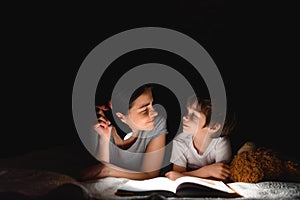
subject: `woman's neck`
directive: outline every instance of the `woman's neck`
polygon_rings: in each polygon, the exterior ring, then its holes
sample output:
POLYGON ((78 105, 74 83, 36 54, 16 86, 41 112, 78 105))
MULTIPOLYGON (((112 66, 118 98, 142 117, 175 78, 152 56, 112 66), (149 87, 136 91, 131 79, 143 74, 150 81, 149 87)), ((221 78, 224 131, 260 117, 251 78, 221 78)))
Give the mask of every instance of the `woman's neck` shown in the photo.
POLYGON ((114 134, 113 133, 115 143, 118 147, 124 150, 126 150, 130 148, 135 142, 137 139, 140 132, 139 130, 132 130, 132 134, 129 138, 125 140, 120 137, 117 133, 118 132, 113 132, 114 134))
POLYGON ((138 137, 138 136, 140 132, 140 130, 136 130, 132 129, 132 136, 130 137, 138 137))

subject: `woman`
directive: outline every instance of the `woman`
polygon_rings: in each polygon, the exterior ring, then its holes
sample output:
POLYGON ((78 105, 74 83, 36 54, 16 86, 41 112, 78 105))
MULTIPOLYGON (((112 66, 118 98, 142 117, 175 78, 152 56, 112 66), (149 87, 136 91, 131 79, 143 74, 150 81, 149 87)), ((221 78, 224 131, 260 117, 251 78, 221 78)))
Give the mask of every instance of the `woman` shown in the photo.
MULTIPOLYGON (((94 127, 94 129, 98 134, 97 158, 102 162, 92 166, 82 171, 82 179, 97 179, 107 177, 111 177, 126 178, 140 180, 152 178, 158 176, 164 157, 164 148, 166 140, 166 135, 167 131, 166 124, 166 120, 157 113, 153 107, 153 103, 152 88, 150 84, 146 84, 135 90, 129 101, 129 106, 127 105, 125 110, 119 107, 114 109, 116 117, 129 128, 131 132, 127 134, 125 138, 121 138, 117 132, 116 126, 111 123, 104 114, 104 112, 110 109, 105 106, 98 107, 100 110, 98 114, 100 114, 99 121, 94 127)), ((114 101, 108 105, 112 108, 114 101)))

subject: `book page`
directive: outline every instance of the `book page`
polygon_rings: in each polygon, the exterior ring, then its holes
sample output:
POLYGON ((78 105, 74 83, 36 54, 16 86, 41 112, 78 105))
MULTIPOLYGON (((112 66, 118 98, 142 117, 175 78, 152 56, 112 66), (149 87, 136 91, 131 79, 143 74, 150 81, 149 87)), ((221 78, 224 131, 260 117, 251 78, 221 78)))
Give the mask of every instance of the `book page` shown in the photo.
POLYGON ((208 179, 206 179, 195 177, 187 176, 183 176, 175 180, 175 182, 177 186, 182 183, 188 182, 190 183, 194 183, 202 185, 222 191, 229 193, 235 193, 235 191, 233 190, 224 183, 225 182, 208 179))
POLYGON ((154 178, 145 180, 130 180, 123 185, 122 185, 117 189, 119 190, 123 190, 137 192, 147 191, 162 190, 169 191, 175 193, 176 191, 176 186, 177 186, 175 182, 171 180, 166 177, 158 177, 154 178))

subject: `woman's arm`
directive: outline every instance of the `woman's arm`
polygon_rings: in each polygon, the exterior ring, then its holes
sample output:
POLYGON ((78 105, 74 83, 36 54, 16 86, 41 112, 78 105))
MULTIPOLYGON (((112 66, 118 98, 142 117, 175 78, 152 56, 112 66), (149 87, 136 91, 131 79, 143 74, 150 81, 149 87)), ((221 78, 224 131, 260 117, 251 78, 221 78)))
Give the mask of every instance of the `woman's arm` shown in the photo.
POLYGON ((173 171, 170 171, 165 174, 166 177, 172 180, 175 180, 180 177, 184 176, 183 173, 184 172, 186 171, 186 167, 178 166, 180 165, 173 164, 173 171))
POLYGON ((104 162, 108 162, 109 164, 109 153, 110 135, 112 134, 116 134, 116 130, 115 127, 111 126, 113 127, 102 128, 102 127, 95 127, 97 126, 96 124, 94 129, 95 129, 98 134, 98 141, 96 151, 96 158, 100 161, 104 162), (109 134, 103 135, 104 130, 105 131, 110 132, 109 134), (106 129, 108 130, 105 130, 106 129))
POLYGON ((110 172, 110 176, 122 178, 126 178, 140 180, 152 178, 157 177, 159 174, 163 160, 164 155, 166 138, 166 134, 163 134, 151 140, 147 146, 145 153, 141 170, 141 172, 123 169, 115 166, 111 168, 110 172))
POLYGON ((96 179, 108 177, 125 178, 139 180, 147 179, 157 177, 161 168, 161 165, 163 161, 166 138, 166 134, 163 134, 150 141, 147 147, 143 161, 142 168, 141 172, 129 170, 121 168, 109 163, 104 163, 98 164, 83 171, 82 175, 82 179, 96 179))
POLYGON ((145 153, 141 170, 144 172, 147 172, 150 177, 155 177, 159 175, 159 172, 162 166, 162 164, 165 152, 166 136, 166 134, 161 134, 161 135, 151 140, 147 146, 145 153))
POLYGON ((95 126, 94 124, 94 129, 98 134, 98 141, 96 151, 96 157, 99 161, 108 162, 109 162, 109 145, 111 133, 112 131, 116 131, 114 127, 112 126, 110 126, 110 122, 105 116, 103 111, 107 110, 109 109, 105 106, 98 106, 99 112, 98 110, 97 114, 100 115, 98 119, 99 123, 98 122, 95 126))

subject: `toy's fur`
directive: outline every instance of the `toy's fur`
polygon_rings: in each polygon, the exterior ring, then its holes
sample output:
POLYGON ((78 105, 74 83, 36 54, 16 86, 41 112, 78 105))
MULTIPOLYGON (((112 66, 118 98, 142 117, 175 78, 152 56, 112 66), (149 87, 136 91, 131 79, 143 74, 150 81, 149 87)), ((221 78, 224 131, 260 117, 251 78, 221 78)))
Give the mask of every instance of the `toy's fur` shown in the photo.
POLYGON ((284 159, 282 155, 272 149, 263 147, 256 147, 254 143, 250 142, 246 142, 240 149, 237 153, 233 158, 230 164, 231 174, 230 179, 235 182, 241 182, 256 183, 262 181, 293 181, 300 182, 300 172, 299 163, 295 161, 284 159))

